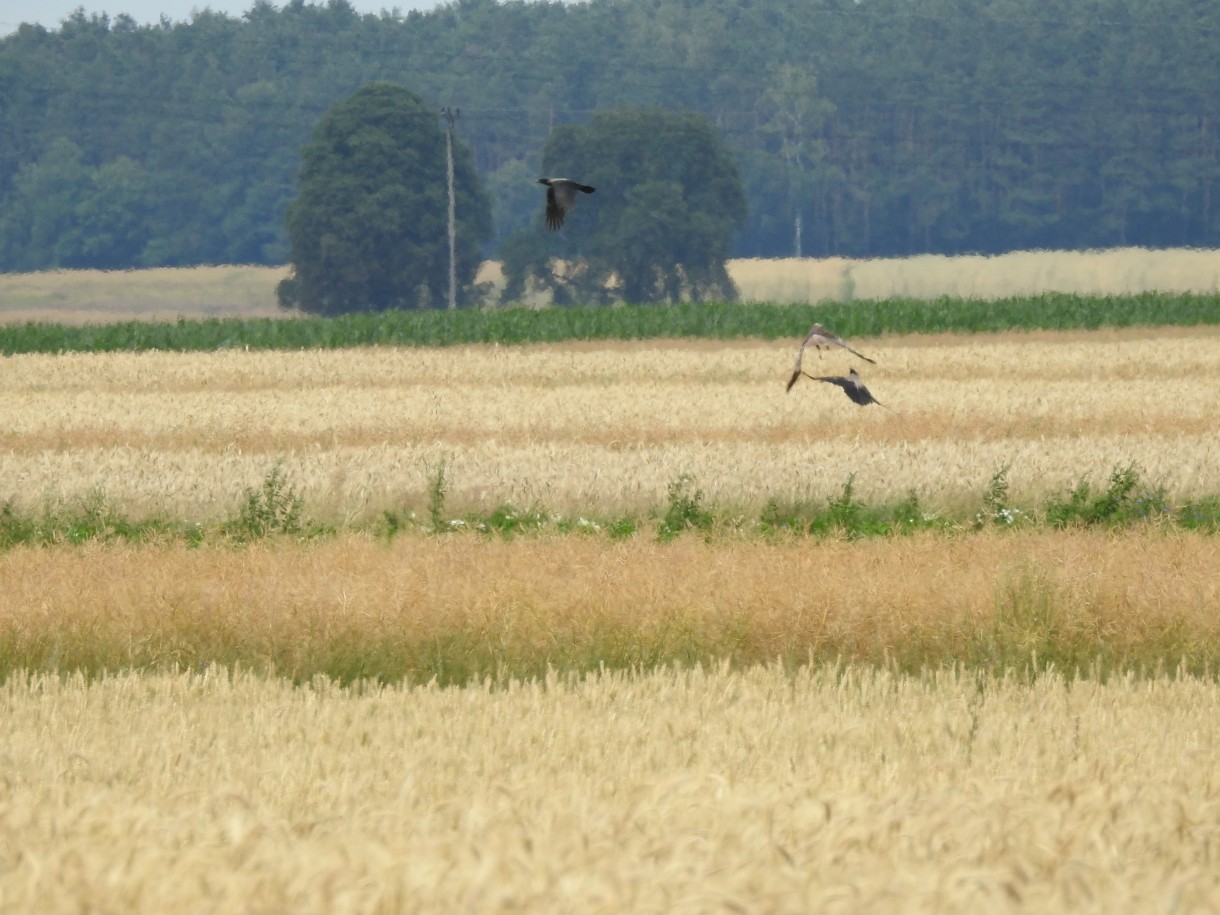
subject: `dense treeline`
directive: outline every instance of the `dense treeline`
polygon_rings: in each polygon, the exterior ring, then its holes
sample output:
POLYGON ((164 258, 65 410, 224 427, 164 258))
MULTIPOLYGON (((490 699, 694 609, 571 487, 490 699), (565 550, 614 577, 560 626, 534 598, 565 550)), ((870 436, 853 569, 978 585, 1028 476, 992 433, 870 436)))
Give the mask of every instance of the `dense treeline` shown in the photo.
POLYGON ((579 4, 458 0, 427 13, 359 15, 343 0, 316 6, 293 0, 281 9, 259 0, 240 18, 201 12, 188 22, 138 26, 129 18, 73 15, 54 31, 27 25, 0 42, 0 270, 285 261, 284 218, 302 145, 325 109, 370 80, 396 80, 434 105, 460 108, 459 130, 493 199, 496 235, 489 250, 537 215, 540 154, 552 127, 622 106, 658 106, 706 113, 738 158, 751 209, 734 251, 740 256, 827 255, 869 256, 1121 245, 1220 246, 1220 216, 1215 201, 1220 163, 1220 4, 1205 0, 598 0, 579 4))

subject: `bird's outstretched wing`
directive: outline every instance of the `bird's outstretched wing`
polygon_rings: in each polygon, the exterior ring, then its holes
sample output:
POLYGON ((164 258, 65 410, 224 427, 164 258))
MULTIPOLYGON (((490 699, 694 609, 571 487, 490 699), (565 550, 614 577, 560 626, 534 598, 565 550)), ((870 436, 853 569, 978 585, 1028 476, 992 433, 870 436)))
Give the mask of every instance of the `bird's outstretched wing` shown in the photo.
POLYGON ((786 392, 790 391, 803 372, 802 369, 802 360, 805 347, 802 345, 797 354, 792 373, 786 387, 786 392))
POLYGON ((866 406, 870 404, 885 405, 874 397, 864 384, 860 381, 858 376, 853 369, 849 376, 814 376, 801 372, 812 380, 829 383, 840 387, 853 402, 861 406, 866 406))
POLYGON ((818 346, 838 346, 869 363, 876 364, 875 360, 861 354, 854 350, 837 334, 823 327, 819 324, 814 324, 801 349, 811 344, 818 346))
POLYGON ((849 378, 841 376, 813 376, 806 373, 802 373, 812 380, 823 382, 835 385, 843 389, 851 397, 856 386, 849 378))
POLYGON ((553 230, 557 230, 562 226, 565 216, 575 205, 577 191, 592 194, 596 188, 568 179, 557 178, 549 179, 539 179, 539 183, 547 185, 546 208, 546 225, 553 230))
POLYGON ((857 352, 839 338, 837 344, 859 358, 871 364, 876 364, 875 360, 857 352))

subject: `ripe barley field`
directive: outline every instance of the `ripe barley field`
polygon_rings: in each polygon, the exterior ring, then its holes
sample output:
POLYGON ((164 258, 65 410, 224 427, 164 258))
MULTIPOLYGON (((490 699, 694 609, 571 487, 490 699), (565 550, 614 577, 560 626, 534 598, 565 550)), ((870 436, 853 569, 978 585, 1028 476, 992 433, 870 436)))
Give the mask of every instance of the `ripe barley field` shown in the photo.
POLYGON ((1204 328, 883 337, 853 340, 875 367, 839 351, 806 354, 807 370, 838 375, 855 365, 883 407, 857 408, 836 387, 803 379, 785 394, 797 341, 663 341, 254 352, 20 355, 5 359, 0 377, 0 504, 27 511, 58 502, 98 498, 129 515, 210 520, 224 515, 278 463, 303 496, 309 514, 339 526, 393 512, 424 511, 430 488, 443 467, 449 511, 487 511, 503 503, 571 514, 649 512, 664 504, 669 484, 687 474, 707 500, 727 511, 755 513, 768 501, 825 500, 850 481, 864 501, 897 500, 912 492, 933 512, 977 503, 993 474, 1006 467, 1014 504, 1058 491, 1086 477, 1102 483, 1114 466, 1133 464, 1174 501, 1220 493, 1220 397, 1220 331, 1204 328))
POLYGON ((319 679, 308 690, 246 674, 121 675, 94 682, 51 676, 10 677, 0 690, 6 733, 0 823, 0 895, 7 911, 129 915, 214 912, 421 913, 485 912, 696 913, 716 912, 947 913, 1207 912, 1220 905, 1220 726, 1217 683, 1186 678, 1071 680, 1052 673, 1031 682, 947 669, 912 676, 849 665, 788 672, 776 666, 548 678, 499 688, 341 688, 319 679))

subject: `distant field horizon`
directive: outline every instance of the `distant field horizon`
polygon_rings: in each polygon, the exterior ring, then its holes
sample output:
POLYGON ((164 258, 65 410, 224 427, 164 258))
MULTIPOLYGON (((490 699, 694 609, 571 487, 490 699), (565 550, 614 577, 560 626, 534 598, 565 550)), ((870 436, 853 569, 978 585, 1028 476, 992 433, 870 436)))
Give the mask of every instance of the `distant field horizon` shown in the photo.
MULTIPOLYGON (((1220 293, 1220 250, 1123 248, 1091 251, 1031 251, 992 255, 922 255, 899 259, 802 258, 729 260, 727 267, 744 301, 799 303, 867 301, 891 298, 934 299, 941 297, 995 299, 1056 292, 1101 296, 1131 295, 1152 292, 1179 293, 1220 293)), ((300 315, 277 307, 274 287, 288 272, 287 266, 217 265, 121 271, 67 270, 0 275, 0 325, 33 322, 79 324, 130 321, 171 321, 179 319, 295 317, 300 315)), ((504 286, 499 262, 486 261, 476 279, 491 286, 495 297, 504 286)))

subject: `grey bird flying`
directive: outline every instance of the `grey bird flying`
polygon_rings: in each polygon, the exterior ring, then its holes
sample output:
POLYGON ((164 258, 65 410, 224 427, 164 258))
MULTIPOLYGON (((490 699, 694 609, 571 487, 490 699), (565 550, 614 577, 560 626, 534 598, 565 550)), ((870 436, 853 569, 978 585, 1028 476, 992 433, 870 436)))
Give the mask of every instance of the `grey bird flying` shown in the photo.
POLYGON ((876 400, 862 382, 855 369, 851 368, 847 376, 813 376, 803 372, 799 372, 814 380, 833 384, 843 389, 847 396, 855 403, 861 406, 866 406, 873 403, 884 406, 880 401, 876 400))
POLYGON ((546 222, 549 229, 556 230, 562 226, 565 216, 575 205, 577 191, 592 194, 596 188, 565 178, 539 178, 538 183, 548 186, 546 201, 546 222))
POLYGON ((802 372, 802 362, 805 349, 811 345, 819 349, 825 347, 838 346, 874 365, 876 361, 857 352, 845 343, 841 337, 825 328, 819 323, 814 323, 798 351, 791 376, 786 388, 790 390, 797 380, 802 372))

